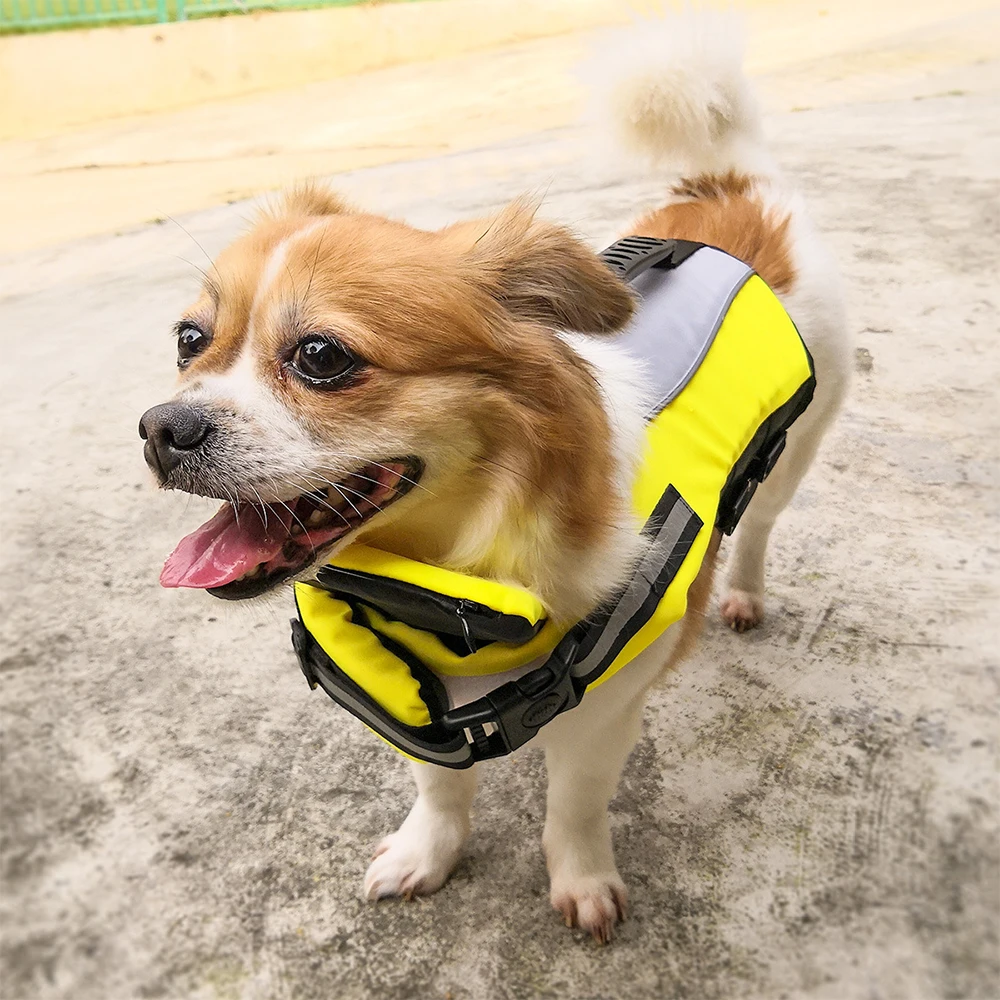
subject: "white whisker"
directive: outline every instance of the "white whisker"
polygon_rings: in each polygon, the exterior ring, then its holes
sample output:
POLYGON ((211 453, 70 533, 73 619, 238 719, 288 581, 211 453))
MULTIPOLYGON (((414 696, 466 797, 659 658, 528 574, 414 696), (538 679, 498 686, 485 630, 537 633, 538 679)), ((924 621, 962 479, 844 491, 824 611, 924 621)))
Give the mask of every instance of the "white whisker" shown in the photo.
MULTIPOLYGON (((316 480, 326 485, 350 492, 368 500, 368 494, 347 487, 340 481, 335 481, 322 474, 303 465, 299 465, 303 473, 303 482, 310 480, 316 480)), ((378 479, 347 470, 327 469, 327 472, 347 478, 355 478, 367 481, 375 485, 383 486, 378 479)), ((402 493, 397 487, 387 487, 392 493, 402 493)))
MULTIPOLYGON (((358 508, 354 504, 346 494, 343 487, 335 483, 331 483, 332 488, 336 490, 346 501, 360 518, 363 520, 364 516, 358 508)), ((371 504, 377 508, 375 509, 382 510, 375 504, 371 504)), ((358 495, 364 496, 362 493, 358 495)))
POLYGON ((220 487, 220 491, 225 494, 225 498, 232 508, 235 522, 239 530, 238 502, 232 493, 224 487, 220 487))
MULTIPOLYGON (((298 522, 304 533, 308 534, 308 530, 306 526, 297 515, 292 507, 284 501, 279 500, 276 502, 282 505, 291 515, 294 520, 298 522)), ((267 477, 271 483, 274 490, 276 483, 271 477, 267 477)), ((289 526, 288 531, 289 537, 292 537, 291 531, 289 526)), ((278 493, 275 488, 275 493, 278 493)))
MULTIPOLYGON (((370 465, 391 473, 403 481, 423 491, 436 499, 437 495, 419 482, 376 461, 367 461, 360 456, 346 454, 342 457, 362 463, 362 467, 370 465)), ((356 471, 331 469, 332 474, 342 475, 346 478, 353 477, 384 486, 379 480, 356 471)), ((302 466, 303 470, 309 475, 319 476, 319 474, 302 466)), ((402 492, 394 487, 387 487, 394 492, 402 492)), ((332 486, 329 480, 323 480, 332 486)))
POLYGON ((432 496, 437 496, 432 492, 418 482, 406 476, 401 473, 397 473, 388 467, 377 462, 372 461, 364 464, 373 465, 383 470, 398 476, 400 480, 407 482, 412 486, 422 490, 432 496))
POLYGON ((306 483, 296 482, 285 478, 286 483, 296 489, 303 489, 304 492, 310 492, 310 499, 319 506, 324 507, 341 518, 348 527, 352 526, 350 521, 346 518, 338 508, 328 502, 327 500, 316 497, 308 488, 310 484, 306 483))
MULTIPOLYGON (((345 494, 351 493, 365 500, 381 511, 381 507, 373 502, 369 494, 347 487, 343 483, 332 480, 318 472, 312 471, 303 467, 304 477, 324 484, 338 491, 359 517, 364 517, 361 512, 345 494)), ((404 492, 394 487, 387 487, 376 479, 354 473, 346 473, 347 477, 360 478, 387 489, 393 493, 400 494, 404 492)), ((300 488, 307 485, 306 483, 296 483, 286 480, 294 488, 300 488)))
MULTIPOLYGON (((259 515, 262 519, 264 530, 267 531, 267 506, 257 490, 252 485, 248 487, 253 491, 261 506, 261 511, 259 515)), ((251 504, 252 508, 255 505, 251 504)))

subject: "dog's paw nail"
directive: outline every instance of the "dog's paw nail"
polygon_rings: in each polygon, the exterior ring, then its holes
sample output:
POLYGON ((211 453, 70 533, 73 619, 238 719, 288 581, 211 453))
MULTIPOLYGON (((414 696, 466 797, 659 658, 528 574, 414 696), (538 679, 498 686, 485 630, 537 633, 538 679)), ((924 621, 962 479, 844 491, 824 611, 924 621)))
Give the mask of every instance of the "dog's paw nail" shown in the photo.
POLYGON ((446 880, 458 858, 461 841, 458 837, 450 838, 445 843, 426 836, 417 836, 398 831, 382 841, 377 847, 364 879, 363 887, 364 895, 371 901, 388 897, 400 897, 407 900, 436 891, 446 880))
POLYGON ((733 590, 723 600, 720 607, 722 617, 725 623, 736 633, 743 633, 757 626, 763 618, 763 600, 758 596, 745 591, 733 590))
POLYGON ((623 884, 616 878, 592 877, 576 880, 575 884, 557 889, 553 888, 552 901, 554 908, 560 912, 567 927, 576 927, 588 934, 599 944, 607 944, 613 937, 615 924, 625 919, 626 905, 626 891, 623 884))

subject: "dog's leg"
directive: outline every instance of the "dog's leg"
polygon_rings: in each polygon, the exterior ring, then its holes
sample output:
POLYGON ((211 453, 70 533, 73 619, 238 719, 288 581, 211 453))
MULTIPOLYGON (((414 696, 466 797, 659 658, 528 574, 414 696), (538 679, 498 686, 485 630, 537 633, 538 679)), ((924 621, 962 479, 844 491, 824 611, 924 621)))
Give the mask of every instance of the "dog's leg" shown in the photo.
POLYGON ((550 877, 552 906, 562 914, 568 927, 575 925, 589 932, 600 944, 610 940, 615 924, 625 916, 626 890, 615 865, 607 810, 626 760, 639 735, 644 696, 635 696, 609 713, 602 708, 600 692, 594 692, 580 706, 554 722, 560 726, 554 738, 546 739, 546 762, 548 774, 548 799, 543 841, 550 877))
POLYGON ((727 590, 721 604, 722 618, 734 631, 743 632, 756 626, 762 620, 764 609, 765 556, 771 532, 778 516, 791 500, 798 486, 813 460, 822 437, 835 412, 832 407, 825 409, 815 404, 789 429, 785 449, 769 476, 757 489, 734 534, 734 546, 727 569, 727 590))
POLYGON ((381 841, 365 876, 364 891, 368 900, 396 896, 410 897, 434 892, 444 884, 456 864, 470 828, 469 814, 476 787, 475 768, 457 770, 416 762, 411 765, 418 792, 417 799, 400 828, 381 841))

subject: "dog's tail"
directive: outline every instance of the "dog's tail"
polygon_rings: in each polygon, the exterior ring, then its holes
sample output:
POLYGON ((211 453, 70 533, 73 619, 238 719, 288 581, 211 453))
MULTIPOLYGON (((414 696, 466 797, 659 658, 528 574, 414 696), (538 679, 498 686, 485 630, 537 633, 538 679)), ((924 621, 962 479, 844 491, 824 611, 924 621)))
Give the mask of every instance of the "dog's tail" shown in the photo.
POLYGON ((625 146, 659 164, 665 164, 692 175, 729 173, 769 175, 775 168, 763 141, 761 117, 753 89, 743 71, 744 35, 742 21, 733 14, 703 11, 639 21, 628 27, 604 34, 586 71, 599 116, 612 126, 625 146))

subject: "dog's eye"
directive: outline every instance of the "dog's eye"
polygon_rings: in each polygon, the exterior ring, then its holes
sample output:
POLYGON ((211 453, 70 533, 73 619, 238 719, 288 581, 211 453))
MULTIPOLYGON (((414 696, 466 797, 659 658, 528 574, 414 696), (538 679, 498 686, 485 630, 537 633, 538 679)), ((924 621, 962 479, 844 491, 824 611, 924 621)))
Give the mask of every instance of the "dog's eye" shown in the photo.
POLYGON ((193 358, 202 353, 207 347, 211 341, 211 337, 204 331, 195 325, 185 321, 178 326, 177 333, 178 367, 183 368, 187 366, 193 358))
POLYGON ((329 337, 313 335, 303 339, 296 347, 289 363, 291 368, 301 377, 312 384, 323 385, 333 383, 354 370, 360 364, 355 357, 336 341, 329 337))

